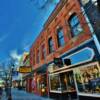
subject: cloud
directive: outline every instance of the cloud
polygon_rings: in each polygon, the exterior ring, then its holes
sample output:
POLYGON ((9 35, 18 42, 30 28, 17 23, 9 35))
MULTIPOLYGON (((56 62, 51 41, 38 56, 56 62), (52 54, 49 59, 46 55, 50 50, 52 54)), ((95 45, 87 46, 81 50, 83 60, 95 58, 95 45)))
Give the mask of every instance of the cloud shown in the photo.
POLYGON ((8 34, 1 36, 0 39, 0 43, 6 40, 8 36, 8 34))
POLYGON ((18 50, 13 50, 10 52, 10 56, 14 61, 15 65, 18 65, 22 55, 19 55, 17 51, 18 50))

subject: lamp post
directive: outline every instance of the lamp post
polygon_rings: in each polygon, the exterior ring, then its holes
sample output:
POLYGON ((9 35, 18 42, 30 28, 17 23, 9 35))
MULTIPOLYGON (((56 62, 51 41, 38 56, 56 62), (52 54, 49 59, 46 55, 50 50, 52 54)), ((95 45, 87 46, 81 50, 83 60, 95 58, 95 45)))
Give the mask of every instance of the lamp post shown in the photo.
POLYGON ((12 79, 14 68, 14 64, 12 64, 10 68, 10 87, 12 87, 12 79))
POLYGON ((10 85, 8 88, 7 86, 8 90, 8 94, 7 92, 8 96, 8 100, 12 100, 11 87, 12 89, 12 76, 14 68, 14 64, 11 64, 9 71, 9 79, 10 83, 9 81, 10 85))

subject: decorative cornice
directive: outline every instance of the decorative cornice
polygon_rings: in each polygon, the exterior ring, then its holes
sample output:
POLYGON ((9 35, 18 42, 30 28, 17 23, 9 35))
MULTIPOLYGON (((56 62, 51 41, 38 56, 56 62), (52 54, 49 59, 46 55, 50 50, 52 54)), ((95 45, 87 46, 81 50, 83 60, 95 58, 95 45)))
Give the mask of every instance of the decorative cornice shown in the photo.
POLYGON ((68 3, 68 0, 60 0, 60 1, 55 8, 47 20, 44 25, 44 29, 46 29, 51 22, 52 22, 59 12, 63 7, 64 6, 67 1, 68 3))

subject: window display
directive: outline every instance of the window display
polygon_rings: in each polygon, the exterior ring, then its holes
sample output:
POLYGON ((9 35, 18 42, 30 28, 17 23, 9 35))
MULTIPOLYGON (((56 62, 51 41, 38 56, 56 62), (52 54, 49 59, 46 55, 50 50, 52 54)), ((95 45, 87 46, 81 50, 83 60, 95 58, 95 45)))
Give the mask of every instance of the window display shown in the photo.
POLYGON ((61 82, 61 86, 64 91, 66 88, 67 92, 71 92, 75 91, 75 85, 73 76, 73 72, 72 71, 68 71, 70 72, 62 73, 60 74, 61 82), (65 88, 65 86, 66 86, 66 87, 65 88))
POLYGON ((50 86, 51 90, 56 91, 60 91, 61 90, 60 83, 60 75, 58 74, 54 74, 56 75, 50 75, 50 86))
POLYGON ((51 88, 50 86, 52 92, 53 91, 58 91, 62 93, 63 92, 75 92, 76 90, 75 89, 75 85, 73 76, 73 72, 71 71, 67 72, 66 72, 55 74, 50 75, 50 84, 51 88))
POLYGON ((100 93, 100 68, 98 63, 93 63, 95 64, 91 64, 84 66, 80 66, 80 67, 75 69, 74 71, 77 85, 78 89, 78 92, 85 93, 100 93))

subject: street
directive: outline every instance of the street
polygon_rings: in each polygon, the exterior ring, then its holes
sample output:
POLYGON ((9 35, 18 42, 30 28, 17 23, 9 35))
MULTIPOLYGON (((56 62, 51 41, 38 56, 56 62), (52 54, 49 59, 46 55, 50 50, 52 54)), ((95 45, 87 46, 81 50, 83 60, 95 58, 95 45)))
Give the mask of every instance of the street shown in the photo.
MULTIPOLYGON (((26 91, 22 90, 14 89, 13 87, 12 92, 12 100, 50 100, 52 99, 45 98, 35 95, 31 93, 27 93, 26 91)), ((1 100, 7 100, 7 98, 5 92, 4 92, 1 100)))

